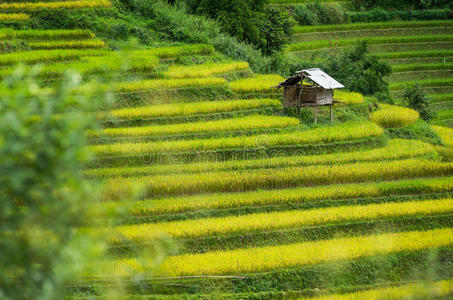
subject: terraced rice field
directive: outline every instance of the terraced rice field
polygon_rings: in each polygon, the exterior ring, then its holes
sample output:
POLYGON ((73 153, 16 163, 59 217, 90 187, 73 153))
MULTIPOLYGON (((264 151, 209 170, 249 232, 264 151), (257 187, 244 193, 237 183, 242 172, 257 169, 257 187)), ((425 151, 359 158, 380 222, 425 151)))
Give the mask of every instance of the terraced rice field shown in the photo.
POLYGON ((319 49, 330 48, 334 49, 351 46, 357 39, 365 39, 369 41, 370 51, 376 54, 391 64, 393 73, 388 79, 392 85, 391 89, 394 96, 399 96, 402 87, 410 83, 418 82, 426 88, 435 103, 435 107, 438 112, 438 117, 433 123, 452 127, 453 114, 451 107, 451 97, 442 98, 442 95, 451 93, 453 89, 451 78, 453 78, 453 45, 452 41, 453 33, 453 20, 440 20, 438 21, 402 21, 367 23, 356 23, 333 25, 311 26, 296 26, 292 44, 286 49, 290 52, 297 53, 302 58, 319 49))
MULTIPOLYGON (((97 113, 103 129, 90 133, 90 148, 96 157, 85 173, 88 180, 101 184, 103 202, 92 206, 112 220, 112 226, 82 228, 89 234, 109 236, 109 257, 86 270, 81 281, 76 283, 78 299, 96 295, 98 287, 112 280, 127 280, 134 272, 146 270, 156 262, 137 255, 135 250, 144 248, 163 237, 175 240, 176 248, 136 289, 128 290, 134 299, 146 299, 151 294, 162 294, 163 298, 203 295, 215 298, 219 293, 233 299, 253 297, 271 298, 275 296, 314 299, 363 299, 384 298, 401 299, 412 294, 443 297, 453 294, 453 163, 443 159, 453 148, 453 129, 433 125, 444 145, 433 145, 421 140, 389 139, 385 129, 403 128, 417 121, 418 113, 402 107, 386 106, 359 120, 345 122, 338 118, 333 126, 306 126, 294 117, 283 116, 279 94, 271 88, 284 79, 278 75, 253 74, 247 63, 229 60, 201 65, 183 65, 175 63, 175 58, 183 56, 208 56, 216 53, 210 45, 190 45, 129 51, 131 58, 125 70, 119 56, 88 30, 26 30, 1 29, 0 39, 21 39, 31 47, 26 51, 0 54, 1 76, 11 75, 13 65, 21 61, 30 66, 43 62, 41 78, 48 82, 61 76, 67 66, 86 75, 123 72, 114 84, 101 87, 120 98, 115 107, 97 113), (431 275, 429 284, 422 282, 417 269, 431 275)), ((420 70, 451 72, 451 63, 441 61, 450 59, 453 42, 451 21, 441 22, 398 22, 390 27, 384 24, 354 24, 347 28, 323 26, 298 29, 299 35, 314 40, 291 46, 303 55, 306 50, 330 46, 330 39, 339 39, 337 45, 348 46, 351 38, 374 34, 376 48, 393 44, 405 46, 427 44, 434 46, 433 51, 384 50, 377 53, 393 63, 396 73, 413 73, 420 70), (446 47, 436 47, 437 43, 445 43, 446 47)), ((0 12, 20 21, 40 8, 71 9, 111 5, 108 1, 79 1, 9 2, 0 4, 0 12)), ((436 94, 431 98, 441 107, 452 101, 452 79, 440 77, 423 81, 425 86, 445 88, 445 92, 436 94)), ((337 110, 367 108, 363 95, 341 91, 334 96, 345 104, 337 110)), ((414 78, 407 74, 403 81, 392 81, 393 92, 414 78)))

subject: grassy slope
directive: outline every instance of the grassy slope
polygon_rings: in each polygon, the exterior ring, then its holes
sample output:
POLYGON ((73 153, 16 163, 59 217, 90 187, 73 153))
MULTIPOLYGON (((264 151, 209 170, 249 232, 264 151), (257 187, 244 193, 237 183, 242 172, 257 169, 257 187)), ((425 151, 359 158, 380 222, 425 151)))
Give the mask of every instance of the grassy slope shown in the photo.
MULTIPOLYGON (((418 116, 410 110, 384 106, 370 118, 388 127, 385 131, 357 112, 369 109, 358 95, 341 93, 347 105, 334 109, 338 116, 333 127, 328 125, 327 111, 321 111, 320 125, 304 124, 294 127, 299 120, 281 117, 281 106, 273 100, 281 97, 270 87, 281 81, 281 77, 252 74, 244 63, 229 61, 205 45, 131 52, 138 59, 132 68, 120 75, 112 90, 120 99, 114 111, 99 113, 106 128, 98 134, 102 136, 101 145, 92 146, 99 154, 97 168, 86 170, 93 180, 105 181, 103 210, 112 218, 122 214, 118 226, 105 229, 112 234, 111 257, 87 274, 104 278, 114 275, 128 275, 131 270, 142 270, 147 261, 139 259, 134 252, 165 232, 178 240, 180 255, 171 255, 162 266, 162 276, 232 274, 233 278, 184 278, 179 280, 147 281, 130 292, 138 299, 145 294, 191 294, 230 293, 230 297, 266 297, 270 293, 294 291, 298 296, 311 296, 314 288, 352 292, 373 287, 381 294, 380 284, 384 282, 397 285, 410 279, 417 280, 424 276, 414 276, 414 269, 430 267, 431 281, 452 277, 451 266, 453 262, 451 227, 452 164, 440 161, 439 153, 448 153, 451 131, 437 127, 433 129, 443 138, 444 146, 435 146, 416 140, 429 133, 434 144, 440 138, 423 123, 415 122, 418 116), (127 200, 129 192, 139 189, 143 201, 127 200), (144 141, 136 138, 152 134, 166 141, 144 141), (181 72, 191 75, 189 79, 173 79, 181 72), (133 142, 121 143, 120 137, 134 137, 133 142), (153 56, 152 60, 140 61, 141 56, 153 56), (443 262, 439 265, 432 261, 434 256, 443 262), (202 65, 190 66, 195 62, 208 62, 202 65), (399 136, 414 139, 387 139, 399 136), (259 96, 265 100, 247 100, 259 96), (440 252, 431 252, 431 248, 440 248, 440 252)), ((120 59, 107 49, 70 49, 67 43, 58 43, 75 32, 27 32, 30 39, 53 40, 55 52, 32 50, 24 54, 0 54, 0 61, 6 66, 25 59, 28 63, 45 62, 48 69, 55 68, 53 75, 57 76, 62 60, 84 71, 93 61, 120 59), (85 54, 94 57, 86 63, 85 54)), ((95 293, 98 282, 86 280, 77 292, 83 296, 95 293)), ((86 31, 70 37, 74 43, 82 45, 96 37, 86 31)), ((389 293, 407 293, 404 288, 389 289, 389 293)), ((121 68, 113 63, 108 69, 112 72, 121 68)), ((93 68, 91 74, 102 72, 93 68)))

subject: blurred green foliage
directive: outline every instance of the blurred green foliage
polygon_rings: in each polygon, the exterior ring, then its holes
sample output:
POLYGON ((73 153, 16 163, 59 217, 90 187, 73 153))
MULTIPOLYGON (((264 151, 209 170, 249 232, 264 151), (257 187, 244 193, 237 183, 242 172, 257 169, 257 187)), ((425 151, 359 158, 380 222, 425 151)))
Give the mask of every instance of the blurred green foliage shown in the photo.
POLYGON ((92 215, 87 206, 96 201, 95 190, 83 179, 82 172, 84 163, 89 158, 84 146, 86 130, 94 128, 95 123, 89 114, 101 100, 96 92, 76 95, 71 91, 80 84, 80 77, 76 74, 66 74, 63 80, 53 88, 42 87, 30 74, 24 74, 23 68, 18 68, 14 75, 0 83, 0 250, 0 299, 61 299, 66 285, 80 276, 84 265, 102 253, 103 245, 77 233, 74 226, 91 219, 92 215))

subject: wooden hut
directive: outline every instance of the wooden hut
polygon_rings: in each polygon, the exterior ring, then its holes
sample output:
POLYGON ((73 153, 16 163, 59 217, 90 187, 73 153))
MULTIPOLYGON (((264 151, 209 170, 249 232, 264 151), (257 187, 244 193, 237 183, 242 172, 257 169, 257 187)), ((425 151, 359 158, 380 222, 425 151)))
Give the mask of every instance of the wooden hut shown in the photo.
POLYGON ((318 68, 314 68, 296 72, 296 74, 275 87, 279 88, 283 87, 284 93, 283 104, 285 108, 298 108, 299 111, 301 107, 314 107, 314 121, 317 123, 318 106, 330 106, 330 115, 331 123, 333 120, 333 114, 332 107, 334 103, 338 102, 333 99, 335 89, 345 88, 343 85, 318 68))

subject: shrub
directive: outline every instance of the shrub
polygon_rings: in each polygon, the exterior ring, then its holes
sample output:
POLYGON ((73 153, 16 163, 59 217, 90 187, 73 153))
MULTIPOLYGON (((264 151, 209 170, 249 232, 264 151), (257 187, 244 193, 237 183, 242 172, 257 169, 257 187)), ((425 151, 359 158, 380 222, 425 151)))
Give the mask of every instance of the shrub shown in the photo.
POLYGON ((415 110, 419 113, 421 118, 428 122, 435 117, 435 114, 431 108, 429 100, 426 96, 426 94, 422 88, 416 84, 415 85, 411 85, 404 88, 402 96, 403 99, 407 105, 409 107, 415 110))
POLYGON ((301 25, 313 25, 318 23, 318 19, 316 13, 315 13, 304 5, 303 4, 299 4, 294 7, 293 12, 294 17, 297 22, 301 25))
POLYGON ((307 8, 317 15, 317 19, 319 24, 336 24, 343 23, 347 22, 347 17, 346 13, 342 7, 336 3, 324 3, 316 1, 317 2, 307 4, 307 8))
POLYGON ((68 92, 73 86, 78 84, 79 76, 70 74, 50 93, 49 87, 43 87, 18 69, 14 77, 9 77, 0 84, 0 217, 2 225, 0 231, 0 247, 2 252, 0 263, 1 299, 64 299, 67 285, 79 279, 80 272, 89 259, 96 259, 101 248, 95 248, 89 237, 77 234, 74 229, 83 220, 90 220, 93 215, 88 209, 89 202, 96 201, 93 190, 83 178, 83 170, 88 154, 85 147, 85 131, 93 128, 94 124, 90 117, 90 113, 102 99, 86 93, 75 97, 68 92), (54 114, 65 112, 65 118, 55 118, 54 114), (84 256, 88 253, 96 257, 84 256))

